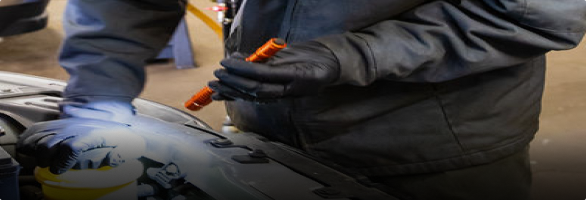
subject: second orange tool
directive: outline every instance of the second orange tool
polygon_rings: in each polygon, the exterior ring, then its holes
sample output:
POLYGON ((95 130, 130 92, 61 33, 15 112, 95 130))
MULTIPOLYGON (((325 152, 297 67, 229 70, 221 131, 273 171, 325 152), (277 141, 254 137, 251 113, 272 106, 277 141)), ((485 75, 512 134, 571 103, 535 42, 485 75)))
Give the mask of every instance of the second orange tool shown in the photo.
MULTIPOLYGON (((258 49, 251 55, 245 61, 254 62, 262 62, 269 58, 275 54, 280 50, 286 47, 286 42, 282 39, 277 38, 273 38, 266 43, 258 49)), ((196 111, 201 109, 212 102, 211 95, 213 94, 213 90, 206 86, 201 90, 190 98, 189 100, 184 103, 185 108, 190 109, 188 110, 196 111)))

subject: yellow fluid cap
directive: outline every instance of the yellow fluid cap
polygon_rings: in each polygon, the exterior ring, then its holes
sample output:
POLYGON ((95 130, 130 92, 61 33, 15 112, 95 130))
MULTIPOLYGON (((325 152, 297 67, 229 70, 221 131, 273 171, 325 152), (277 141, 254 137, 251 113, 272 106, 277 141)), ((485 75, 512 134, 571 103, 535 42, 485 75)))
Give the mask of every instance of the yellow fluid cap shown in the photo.
POLYGON ((49 185, 53 187, 72 188, 108 188, 126 184, 135 180, 141 176, 143 172, 143 164, 137 160, 131 160, 117 167, 110 167, 108 166, 97 169, 90 169, 78 170, 72 169, 62 174, 58 175, 51 173, 48 167, 44 168, 37 167, 35 170, 35 177, 38 182, 44 185, 49 185))

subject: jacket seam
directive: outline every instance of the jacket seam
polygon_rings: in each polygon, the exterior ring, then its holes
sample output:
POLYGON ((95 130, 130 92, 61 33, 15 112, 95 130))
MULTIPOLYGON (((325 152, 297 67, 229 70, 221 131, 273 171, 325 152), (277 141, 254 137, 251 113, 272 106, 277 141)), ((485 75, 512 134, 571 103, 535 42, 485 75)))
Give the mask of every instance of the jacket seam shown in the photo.
POLYGON ((448 127, 448 128, 454 139, 457 143, 460 151, 462 153, 464 152, 464 148, 454 129, 453 124, 450 119, 448 115, 444 106, 444 104, 439 94, 437 94, 438 88, 437 90, 436 84, 431 84, 432 89, 433 87, 434 92, 434 96, 441 110, 444 120, 448 127))
POLYGON ((523 13, 521 17, 521 23, 524 24, 526 23, 524 23, 528 10, 528 4, 527 0, 523 0, 523 8, 522 6, 523 13))
MULTIPOLYGON (((367 59, 367 62, 370 61, 368 60, 372 61, 372 66, 373 70, 372 73, 372 77, 366 77, 367 79, 366 81, 370 83, 372 81, 378 79, 378 65, 373 51, 370 45, 366 39, 357 34, 354 34, 356 37, 361 39, 365 44, 368 49, 368 53, 369 59, 367 59)), ((368 63, 367 63, 366 64, 367 72, 369 71, 368 68, 368 63)))
POLYGON ((309 153, 316 153, 312 151, 311 152, 307 146, 307 140, 305 137, 305 128, 298 125, 296 121, 296 117, 293 115, 296 115, 296 109, 298 102, 297 104, 298 99, 296 98, 291 100, 290 107, 287 113, 288 117, 286 118, 288 119, 290 124, 295 128, 295 133, 296 131, 295 137, 296 141, 294 141, 295 145, 302 150, 303 150, 309 153))
POLYGON ((279 33, 280 37, 281 37, 287 41, 294 40, 294 37, 291 35, 293 34, 291 30, 295 27, 297 27, 297 19, 296 21, 294 17, 295 17, 299 9, 298 6, 297 8, 299 2, 296 0, 289 0, 287 7, 286 14, 283 19, 283 25, 281 28, 283 32, 279 33))
MULTIPOLYGON (((418 162, 388 166, 369 167, 359 168, 352 168, 350 169, 358 171, 367 176, 373 176, 368 172, 376 171, 380 172, 385 171, 394 171, 389 174, 384 175, 395 175, 419 173, 430 173, 448 170, 452 170, 462 168, 469 166, 484 164, 489 163, 504 157, 509 156, 510 153, 496 157, 488 158, 492 156, 483 156, 485 160, 482 162, 471 162, 470 159, 481 155, 493 154, 499 151, 503 152, 516 151, 520 148, 519 145, 527 146, 534 137, 534 134, 526 134, 529 132, 537 132, 535 128, 523 132, 520 137, 517 138, 510 142, 500 145, 496 147, 477 152, 459 155, 442 159, 418 162), (461 160, 467 164, 463 166, 458 166, 450 168, 440 168, 428 167, 430 165, 437 166, 437 163, 446 162, 454 163, 454 160, 461 160), (416 166, 429 165, 421 172, 421 167, 416 166), (413 170, 413 168, 420 168, 419 170, 413 170)), ((378 176, 380 175, 373 175, 378 176)))
POLYGON ((556 30, 545 28, 538 27, 526 24, 527 23, 522 22, 520 23, 528 27, 542 31, 553 33, 566 34, 583 34, 584 32, 584 30, 570 31, 562 31, 556 30))

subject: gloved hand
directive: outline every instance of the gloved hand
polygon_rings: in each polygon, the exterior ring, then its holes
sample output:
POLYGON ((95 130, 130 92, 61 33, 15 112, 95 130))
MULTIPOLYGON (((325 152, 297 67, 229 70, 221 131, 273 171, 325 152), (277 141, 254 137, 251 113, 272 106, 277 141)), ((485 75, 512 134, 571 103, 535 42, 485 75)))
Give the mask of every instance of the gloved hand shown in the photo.
POLYGON ((21 136, 17 145, 18 151, 26 155, 35 156, 40 167, 50 167, 50 171, 55 174, 60 174, 77 165, 81 168, 97 168, 104 164, 114 166, 122 163, 126 160, 135 159, 141 156, 145 150, 145 141, 141 136, 131 130, 126 123, 130 123, 133 113, 131 103, 113 102, 97 102, 86 104, 69 104, 62 107, 65 118, 63 119, 38 123, 27 129, 21 136))
POLYGON ((225 69, 220 69, 215 71, 215 75, 220 81, 211 81, 209 85, 214 91, 213 100, 224 100, 241 99, 249 101, 264 102, 268 102, 276 100, 280 98, 305 96, 308 95, 315 95, 325 88, 336 83, 340 75, 340 68, 337 59, 331 51, 323 45, 317 42, 308 42, 304 43, 291 45, 279 52, 265 63, 254 63, 245 61, 245 57, 241 53, 236 53, 221 62, 225 69))

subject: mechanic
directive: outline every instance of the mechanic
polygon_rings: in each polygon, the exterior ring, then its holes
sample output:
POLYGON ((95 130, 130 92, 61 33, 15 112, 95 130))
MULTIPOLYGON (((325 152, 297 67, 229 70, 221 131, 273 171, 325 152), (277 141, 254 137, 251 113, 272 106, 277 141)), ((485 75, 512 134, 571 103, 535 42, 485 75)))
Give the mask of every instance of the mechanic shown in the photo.
MULTIPOLYGON (((267 0, 246 0, 225 45, 231 56, 220 63, 225 67, 214 73, 219 80, 208 83, 215 90, 214 99, 226 101, 227 112, 237 127, 301 149, 335 167, 357 175, 368 177, 373 184, 387 192, 404 199, 529 199, 531 176, 529 164, 528 145, 537 131, 545 73, 545 54, 550 51, 571 49, 579 43, 586 29, 586 2, 577 0, 341 0, 337 1, 267 0), (290 45, 265 63, 246 63, 243 58, 272 37, 284 38, 290 45)), ((185 1, 101 1, 79 0, 69 2, 65 17, 66 38, 61 55, 61 64, 71 75, 62 107, 65 123, 72 118, 113 121, 122 124, 133 116, 131 101, 140 94, 145 80, 144 61, 154 56, 166 43, 184 12, 185 1)), ((27 153, 39 155, 39 150, 49 150, 40 159, 58 158, 43 163, 56 173, 62 173, 73 165, 77 156, 87 149, 113 142, 97 134, 72 132, 48 122, 27 131, 20 145, 27 153), (99 140, 99 145, 89 142, 76 146, 79 142, 99 140)))

